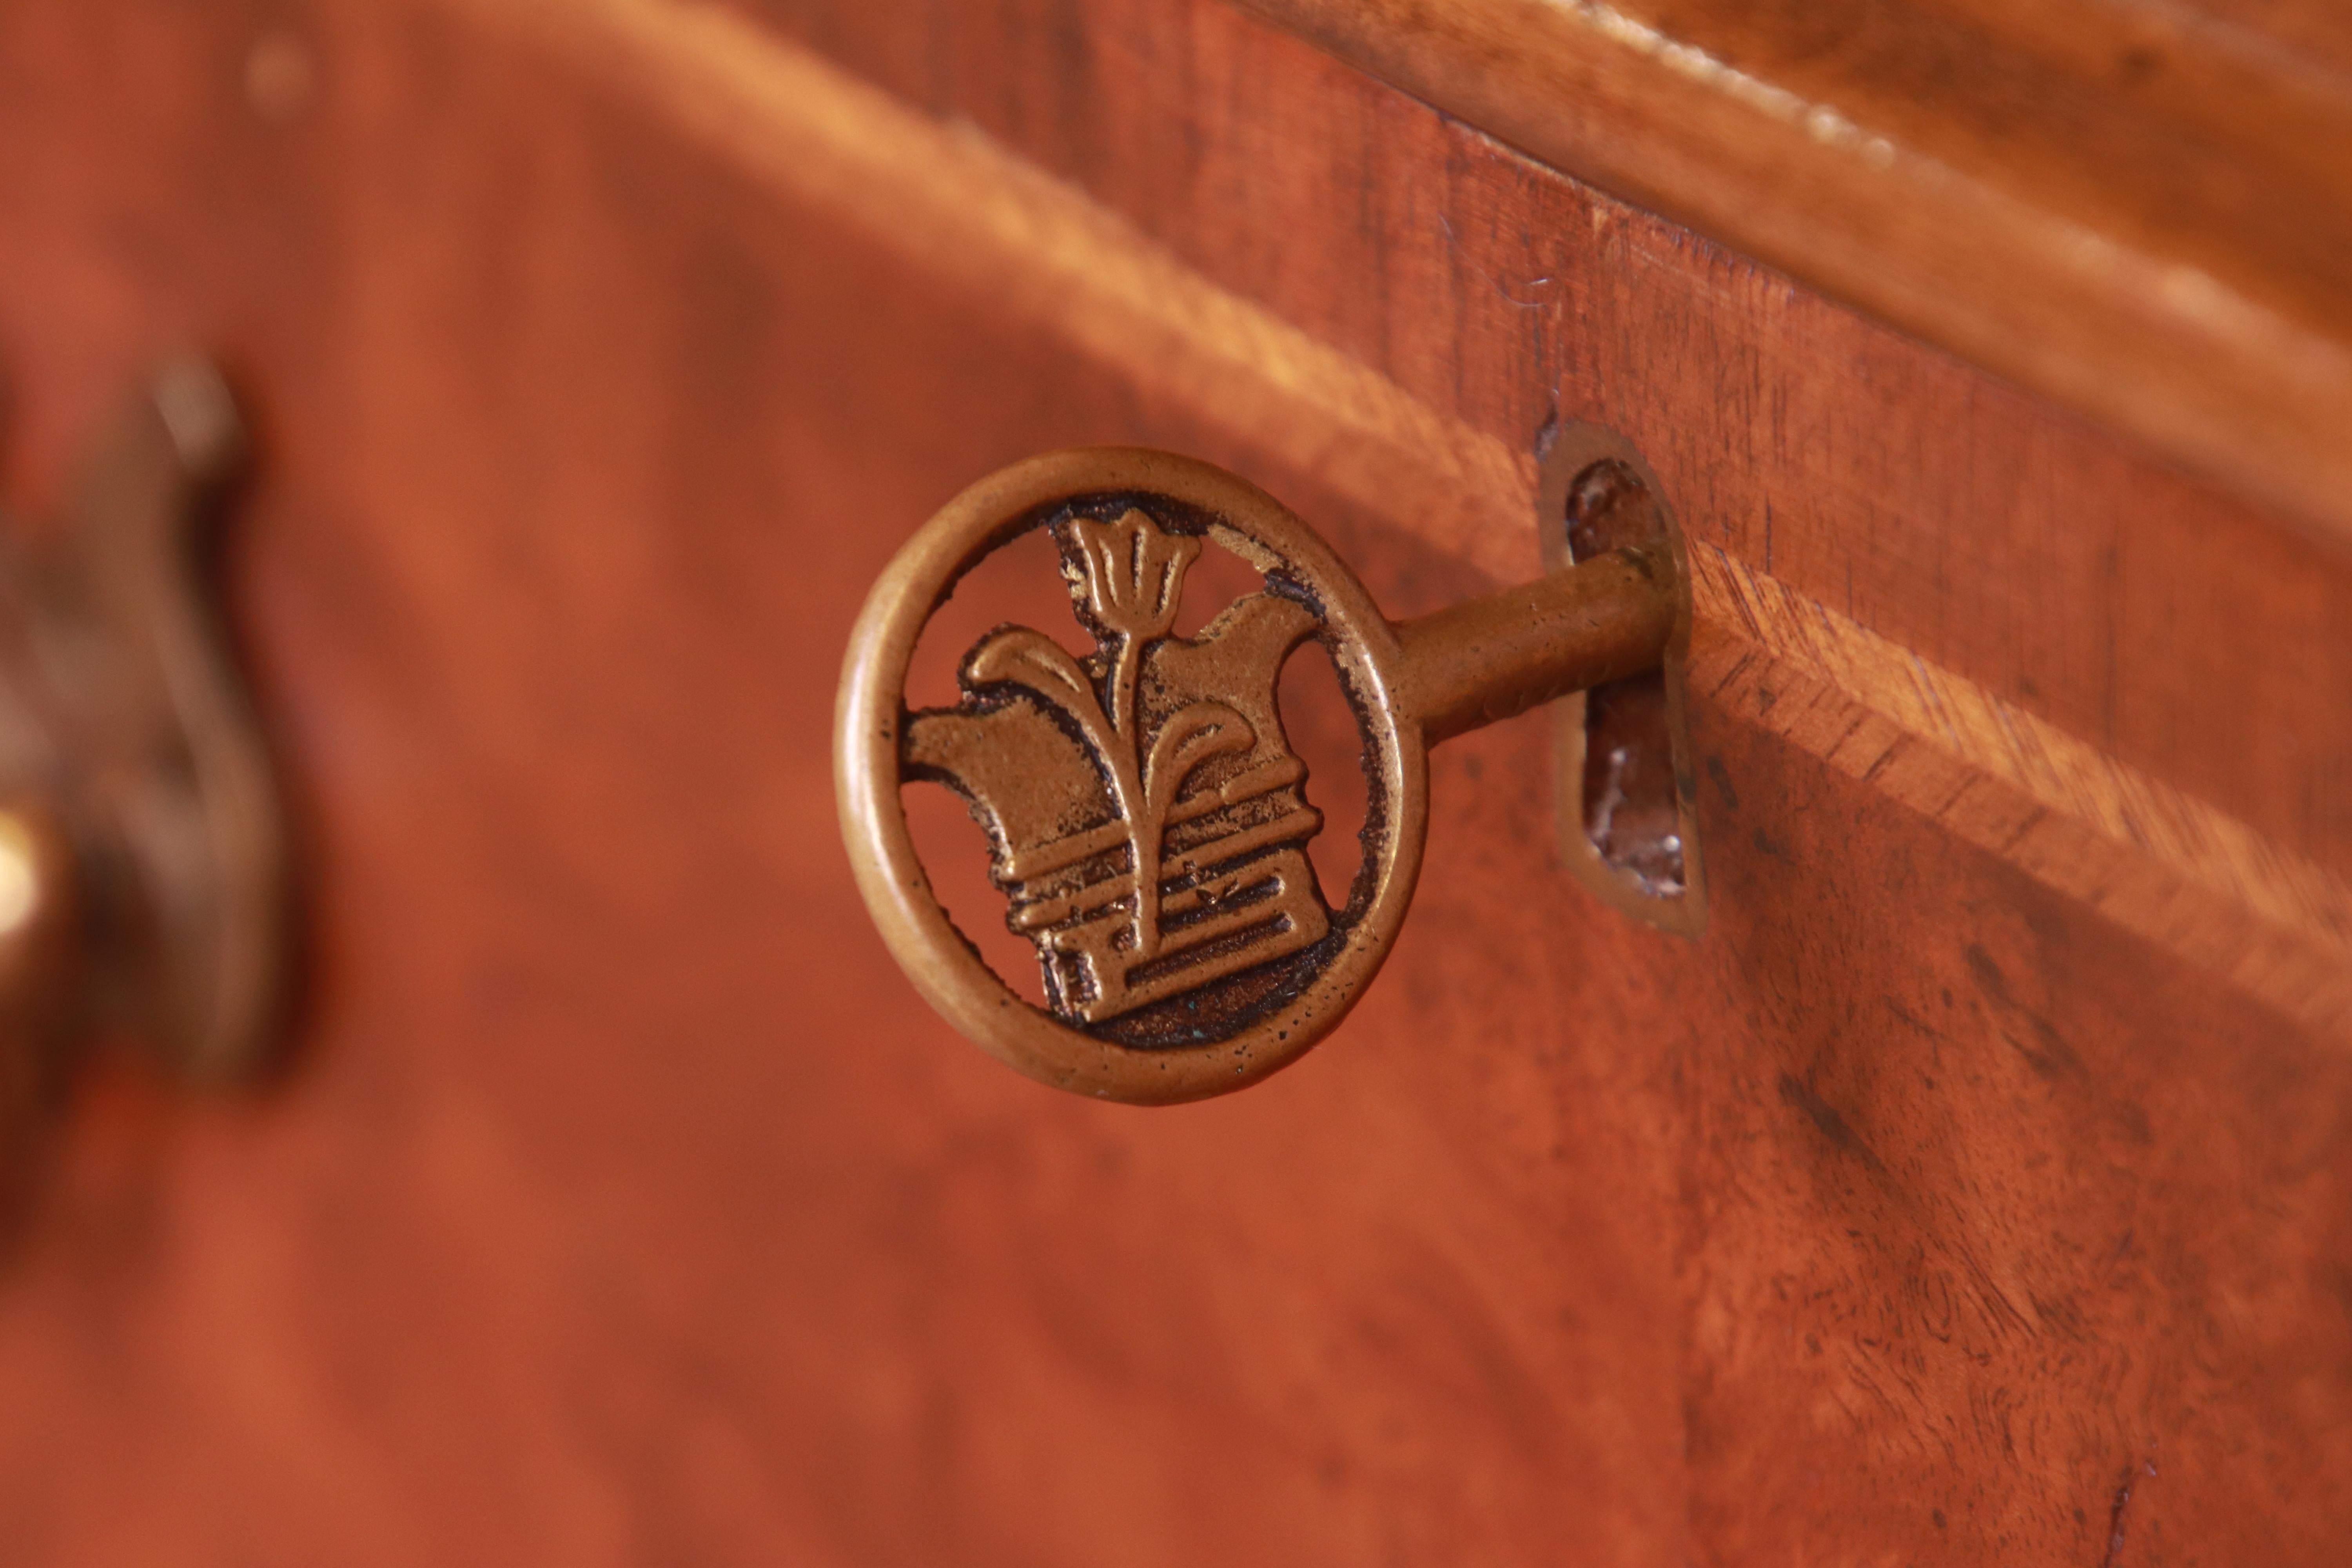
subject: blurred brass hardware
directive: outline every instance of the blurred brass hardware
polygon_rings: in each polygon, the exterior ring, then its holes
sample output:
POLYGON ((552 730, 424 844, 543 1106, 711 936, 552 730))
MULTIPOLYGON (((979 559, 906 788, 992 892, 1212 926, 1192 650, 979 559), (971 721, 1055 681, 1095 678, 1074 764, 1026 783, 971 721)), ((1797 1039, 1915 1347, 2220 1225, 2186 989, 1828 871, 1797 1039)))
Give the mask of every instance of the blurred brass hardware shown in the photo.
POLYGON ((289 855, 268 754, 213 610, 199 556, 205 523, 243 460, 243 431, 227 389, 208 364, 187 361, 166 366, 96 444, 68 515, 37 534, 0 528, 0 1054, 8 1093, 47 1080, 80 1040, 99 1031, 130 1037, 184 1079, 221 1081, 254 1071, 271 1047, 289 972, 289 855))
POLYGON ((843 677, 836 727, 836 784, 845 836, 868 910, 916 987, 968 1037, 1023 1072, 1076 1092, 1141 1103, 1192 1100, 1240 1088, 1295 1059, 1344 1017, 1384 960, 1412 897, 1426 824, 1427 746, 1567 693, 1659 668, 1687 622, 1677 553, 1668 528, 1509 590, 1398 626, 1383 617, 1358 580, 1308 526, 1264 492, 1210 465, 1160 452, 1104 447, 1039 457, 991 476, 955 499, 905 547, 875 587, 853 635, 843 677), (1326 904, 1304 850, 1323 825, 1276 710, 1275 684, 1290 652, 1312 639, 1327 649, 1355 713, 1369 789, 1363 866, 1340 909, 1326 904), (1074 656, 1047 630, 1000 625, 963 656, 954 707, 908 711, 904 683, 923 626, 982 559, 1036 529, 1051 534, 1089 651, 1074 656), (1010 928, 1037 943, 1047 1005, 1016 995, 953 926, 916 856, 900 788, 927 781, 956 790, 989 834, 1010 928), (1191 638, 1171 635, 1187 569, 1211 545, 1240 557, 1264 579, 1191 638))

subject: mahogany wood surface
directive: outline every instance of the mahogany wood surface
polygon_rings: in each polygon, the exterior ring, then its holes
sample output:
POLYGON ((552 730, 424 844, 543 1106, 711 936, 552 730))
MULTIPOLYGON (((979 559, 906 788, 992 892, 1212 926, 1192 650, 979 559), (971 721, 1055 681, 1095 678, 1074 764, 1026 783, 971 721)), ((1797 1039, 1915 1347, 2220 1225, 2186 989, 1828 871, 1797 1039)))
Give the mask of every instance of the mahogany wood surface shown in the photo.
POLYGON ((2352 1060, 2324 962, 2352 851, 2350 562, 2326 539, 1487 140, 1211 0, 717 9, 661 0, 47 0, 0 12, 0 360, 11 380, 5 494, 37 510, 81 434, 160 348, 196 341, 236 366, 264 437, 227 580, 309 826, 316 973, 299 1058, 267 1096, 175 1103, 121 1063, 88 1075, 0 1279, 0 1531, 24 1563, 2330 1563, 2352 1524, 2352 1060), (1392 615, 1420 613, 1533 566, 1532 454, 1556 416, 1622 429, 1656 467, 1715 584, 1692 653, 1711 918, 1696 943, 1632 925, 1553 866, 1544 721, 1529 716, 1439 750, 1423 888, 1388 971, 1330 1043, 1248 1095, 1147 1113, 1051 1094, 963 1046, 916 1000, 864 921, 835 830, 827 747, 833 678, 859 594, 909 531, 972 476, 1032 451, 1090 440, 1162 444, 1235 466, 1328 531, 1392 615), (2240 927, 2274 933, 2284 958, 2229 947, 2240 927))
MULTIPOLYGON (((1094 31, 996 20, 971 35, 981 65, 930 64, 941 113, 974 121, 1078 179, 1209 275, 1273 304, 1309 333, 1237 310, 1094 215, 1068 215, 957 135, 879 137, 904 155, 844 161, 845 187, 899 193, 934 166, 970 164, 962 178, 1024 190, 1020 239, 961 229, 910 239, 912 203, 845 199, 837 209, 916 255, 937 244, 986 274, 1006 310, 1049 270, 1055 287, 1024 309, 1076 341, 1226 415, 1237 433, 1283 427, 1267 395, 1309 395, 1349 438, 1291 443, 1351 494, 1398 513, 1504 580, 1529 569, 1521 533, 1533 437, 1558 409, 1690 454, 1715 543, 1812 606, 1825 637, 1762 636, 1737 592, 1698 607, 1735 641, 1818 668, 1908 738, 1961 763, 1952 780, 1919 782, 1922 806, 1961 805, 1959 831, 2051 872, 2157 939, 2243 973, 2293 1016, 2342 1024, 2352 919, 2341 843, 2288 826, 2345 811, 2335 715, 2348 694, 2331 640, 2335 549, 2311 545, 1948 364, 1795 294, 1759 321, 1776 280, 1750 272, 1749 297, 1715 277, 1720 258, 1671 230, 1496 155, 1469 161, 1430 117, 1374 95, 1397 119, 1362 119, 1354 142, 1265 75, 1262 37, 1221 7, 1102 9, 1094 31), (1231 192, 1273 183, 1300 154, 1280 139, 1307 122, 1316 165, 1278 188, 1283 211, 1316 214, 1272 247, 1232 212, 1231 192), (1182 104, 1207 81, 1265 107, 1265 125, 1213 141, 1181 133, 1182 104), (1107 143, 1079 107, 1051 114, 1013 82, 1067 83, 1071 101, 1120 100, 1133 146, 1107 143), (2034 841, 2072 819, 2144 867, 2119 879, 2100 859, 2034 841), (1464 237, 1495 226, 1499 201, 1534 220, 1489 259, 1464 237), (1324 344, 1337 342, 1418 397, 1381 399, 1324 344), (1958 778, 1999 775, 2014 804, 1980 816, 1958 778), (1473 211, 1427 210, 1426 163, 1473 211), (1419 482, 1380 454, 1418 448, 1439 482, 1419 482), (1392 277, 1423 278, 1433 305, 1390 300, 1392 277), (1882 650, 1856 665, 1843 626, 1882 650), (2227 669, 2231 700, 2216 704, 2209 682, 2227 669), (1680 397, 1653 395, 1670 376, 1686 376, 1680 397), (1468 426, 1432 426, 1432 405, 1468 426), (2207 658, 2176 657, 2186 636, 2207 658)), ((625 3, 579 7, 487 2, 483 15, 598 19, 560 29, 591 58, 664 95, 728 149, 787 145, 782 119, 704 122, 712 83, 735 76, 744 103, 830 100, 803 69, 769 58, 709 13, 625 3)), ((831 48, 912 95, 926 90, 899 31, 853 22, 810 28, 831 48)), ((814 134, 777 172, 793 191, 815 194, 826 140, 814 134)), ((922 37, 962 38, 950 7, 922 37)), ((831 100, 811 123, 872 113, 831 100)), ((1826 731, 1830 745, 1864 721, 1850 713, 1826 731)))
POLYGON ((2262 5, 2179 5, 2171 0, 1244 0, 1405 87, 1575 174, 1658 208, 1961 353, 2095 413, 2339 534, 2352 521, 2352 299, 2341 258, 2352 242, 2352 55, 2341 8, 2315 0, 2262 5))

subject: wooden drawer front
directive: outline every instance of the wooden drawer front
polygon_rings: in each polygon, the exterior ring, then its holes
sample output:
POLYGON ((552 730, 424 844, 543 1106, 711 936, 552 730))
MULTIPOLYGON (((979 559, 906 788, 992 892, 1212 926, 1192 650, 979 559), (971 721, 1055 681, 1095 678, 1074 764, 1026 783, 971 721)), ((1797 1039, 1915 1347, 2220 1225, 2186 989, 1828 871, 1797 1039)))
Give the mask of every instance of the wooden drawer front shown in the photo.
POLYGON ((310 833, 316 982, 297 1069, 259 1102, 170 1105, 131 1068, 102 1068, 78 1097, 0 1300, 0 1517, 37 1562, 1743 1563, 2324 1561, 2352 1528, 2352 1059, 2351 570, 2339 545, 1497 144, 1213 0, 723 7, 673 0, 43 0, 0 12, 0 358, 12 380, 11 499, 53 496, 72 437, 161 345, 216 347, 260 412, 266 456, 228 569, 310 833), (1711 920, 1695 943, 1634 927, 1553 865, 1545 725, 1530 716, 1443 748, 1416 915, 1366 1004, 1306 1063, 1236 1100, 1139 1114, 1042 1091, 960 1044, 907 987, 863 919, 835 829, 827 752, 835 670, 862 591, 920 519, 973 476, 1037 449, 1116 440, 1196 452, 1263 483, 1333 535, 1392 615, 1418 612, 1535 569, 1534 456, 1555 418, 1618 429, 1657 468, 1692 541, 1699 605, 1690 662, 1711 920), (297 49, 310 86, 256 97, 255 48, 297 49))

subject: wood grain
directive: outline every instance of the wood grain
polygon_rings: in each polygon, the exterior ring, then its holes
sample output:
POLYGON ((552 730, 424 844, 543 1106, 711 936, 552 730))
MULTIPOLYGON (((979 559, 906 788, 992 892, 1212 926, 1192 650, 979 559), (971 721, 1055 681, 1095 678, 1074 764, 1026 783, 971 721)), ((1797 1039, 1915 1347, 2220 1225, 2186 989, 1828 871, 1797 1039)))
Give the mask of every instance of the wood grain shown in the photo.
MULTIPOLYGON (((507 24, 656 98, 717 152, 790 198, 820 204, 955 289, 1047 331, 1162 405, 1192 408, 1238 439, 1255 438, 1386 522, 1506 581, 1528 574, 1535 464, 1195 272, 1071 188, 1043 178, 985 141, 935 123, 720 10, 661 0, 450 0, 474 15, 507 24)), ((1802 682, 1805 698, 1769 720, 1779 732, 2184 958, 2232 977, 2288 1016, 2352 1041, 2352 894, 2332 872, 2267 842, 2253 830, 1710 547, 1696 556, 1695 611, 1706 634, 1695 674, 1724 705, 1770 714, 1776 692, 1802 682)))
MULTIPOLYGON (((2339 875, 2352 874, 2352 762, 2336 718, 2352 701, 2352 649, 2330 632, 2352 613, 2345 555, 2050 408, 1668 225, 1558 178, 1214 0, 931 3, 889 16, 801 0, 735 0, 766 26, 807 39, 939 121, 979 127, 1021 158, 1056 172, 1194 270, 1384 376, 1414 399, 1524 453, 1555 416, 1613 426, 1633 439, 1665 476, 1688 528, 1799 591, 2149 774, 2177 784, 2339 875), (1202 102, 1248 102, 1250 113, 1202 120, 1202 102)), ((1526 571, 1515 504, 1486 560, 1500 578, 1526 571)), ((1437 607, 1435 585, 1406 584, 1400 613, 1437 607)))
POLYGON ((2352 889, 2329 871, 2282 851, 2242 824, 2136 770, 1705 545, 1693 554, 1694 637, 1689 679, 1717 702, 1927 816, 1940 826, 2183 959, 2223 975, 2296 1021, 2340 1041, 2352 1041, 2352 889))
MULTIPOLYGON (((1428 869, 1391 966, 1338 1037, 1250 1096, 1160 1114, 1121 1114, 1034 1089, 946 1035, 863 926, 832 824, 825 712, 856 595, 915 524, 974 475, 1042 447, 1123 439, 1198 451, 1258 479, 1327 528, 1400 615, 1533 565, 1519 466, 1553 413, 1615 425, 1653 458, 1696 540, 1846 624, 1834 645, 1774 644, 1832 671, 1898 649, 2145 778, 2342 876, 2345 563, 2269 517, 1746 263, 1559 179, 1216 5, 804 6, 795 18, 901 99, 888 122, 985 148, 937 213, 843 191, 823 139, 730 71, 780 71, 777 16, 672 55, 600 14, 337 0, 285 8, 95 0, 0 11, 0 351, 15 391, 4 488, 29 511, 122 382, 163 343, 209 342, 239 363, 265 441, 227 580, 309 818, 319 968, 301 1068, 257 1103, 170 1102, 122 1064, 84 1088, 0 1287, 0 1518, 24 1563, 1426 1563, 2333 1562, 2352 1489, 2352 1058, 1884 787, 1795 743, 1739 683, 1694 705, 1712 917, 1697 944, 1633 928, 1552 869, 1544 725, 1521 720, 1438 752, 1428 869), (1070 265, 1045 309, 1006 270, 1052 261, 956 215, 1037 189, 1083 190, 1170 269, 1108 308, 1070 265), (1223 380, 1297 342, 1201 350, 1150 295, 1202 284, 1349 364, 1348 399, 1223 380), (249 88, 261 44, 311 61, 308 107, 249 88), (1118 350, 1129 310, 1171 365, 1118 350)), ((1893 688, 1869 700, 1953 745, 1893 688)))
POLYGON ((940 286, 1052 331, 1075 353, 1127 369, 1156 396, 1201 410, 1235 433, 1302 426, 1321 447, 1308 457, 1318 478, 1349 496, 1415 514, 1434 536, 1463 542, 1507 532, 1511 501, 1533 483, 1530 460, 1431 412, 1353 361, 1192 271, 1108 213, 967 130, 936 124, 805 51, 780 45, 724 9, 658 0, 445 0, 454 10, 533 38, 658 104, 674 125, 784 197, 812 205, 932 271, 940 286))
POLYGON ((1961 354, 2103 418, 2343 536, 2352 526, 2352 308, 2340 261, 2352 241, 2352 80, 2342 63, 2264 32, 2261 20, 2147 4, 2019 6, 2005 0, 1905 5, 1776 5, 1476 0, 1434 7, 1407 0, 1247 0, 1255 8, 1559 167, 1651 206, 1961 354))

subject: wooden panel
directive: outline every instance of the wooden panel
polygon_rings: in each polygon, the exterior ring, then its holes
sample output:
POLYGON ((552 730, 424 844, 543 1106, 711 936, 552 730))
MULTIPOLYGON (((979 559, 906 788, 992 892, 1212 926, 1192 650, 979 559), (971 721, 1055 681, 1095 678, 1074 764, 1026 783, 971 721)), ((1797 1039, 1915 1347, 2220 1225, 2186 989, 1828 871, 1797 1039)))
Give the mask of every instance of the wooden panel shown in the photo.
MULTIPOLYGON (((2215 663, 2260 668, 2274 626, 2278 572, 2311 584, 2309 551, 2291 568, 2272 553, 2281 536, 2082 440, 2055 463, 2041 449, 2057 435, 2021 405, 1901 343, 1793 300, 1780 321, 1691 273, 1657 226, 1604 205, 1559 216, 1563 230, 1624 229, 1626 243, 1600 252, 1617 300, 1566 299, 1548 325, 1593 368, 1570 381, 1605 418, 1650 416, 1700 483, 1720 487, 1725 449, 1782 467, 1781 482, 1707 497, 1704 518, 1755 564, 1700 575, 1699 613, 1740 646, 1771 657, 1737 673, 1747 686, 1816 674, 1930 753, 1958 756, 1962 772, 1888 778, 1923 809, 1941 810, 1967 778, 2001 781, 1952 822, 1967 834, 2195 961, 2234 973, 2290 1016, 2343 1032, 2347 895, 2340 877, 2126 761, 2137 756, 2240 802, 2279 729, 2305 738, 2328 721, 2315 707, 2290 721, 2193 712, 2216 669, 2173 656, 2181 616, 2194 616, 2215 663), (1801 350, 1838 332, 1891 400, 1859 420, 1801 350), (2089 558, 2082 533, 2119 470, 2105 528, 2141 536, 2168 510, 2176 529, 2142 542, 2131 580, 2112 581, 2117 552, 2089 558), (2160 754, 2117 735, 2113 707, 2163 686, 2160 754), (1821 603, 1838 598, 1859 615, 1858 568, 1899 606, 1880 620, 1911 639, 1906 648, 1821 603), (1756 616, 1791 586, 1755 573, 1774 564, 1775 535, 1816 559, 1795 567, 1797 618, 1756 616), (2181 601, 2176 562, 2192 549, 2200 591, 2232 578, 2216 601, 2181 601), (2114 753, 2037 717, 2071 667, 2076 684, 2056 711, 2114 753), (2040 584, 2056 568, 2072 594, 2011 605, 2019 575, 2040 584), (1934 661, 2011 670, 2011 699, 1934 661), (2104 602, 2137 656, 2117 668, 2116 627, 2084 624, 2084 605, 2104 602), (1577 341, 1615 309, 1648 332, 1577 341), (1706 396, 1734 364, 1758 389, 1738 401, 1706 396), (2038 495, 2014 469, 2054 468, 2038 495), (1824 482, 1869 487, 1842 499, 1821 494, 1824 482), (1729 585, 1761 581, 1763 600, 1729 585)), ((1172 269, 1149 246, 992 154, 815 76, 795 56, 768 53, 713 16, 685 26, 661 8, 614 9, 604 58, 637 79, 654 79, 719 142, 770 160, 793 190, 839 187, 844 208, 881 237, 987 270, 1004 308, 1020 307, 1155 385, 1219 410, 1238 433, 1266 426, 1270 401, 1307 397, 1321 411, 1297 458, 1501 577, 1525 569, 1517 517, 1525 513, 1528 459, 1380 390, 1331 351, 1172 269), (761 100, 827 108, 730 123, 713 118, 711 83, 734 81, 746 107, 761 100), (974 183, 1022 190, 1022 225, 1012 230, 951 194, 974 183), (797 144, 793 126, 880 121, 890 134, 797 144), (1439 480, 1434 492, 1394 470, 1400 449, 1439 480), (919 186, 947 198, 936 208, 903 199, 919 186)), ((1797 731, 1868 772, 1885 753, 1844 745, 1860 721, 1833 708, 1797 731)), ((1177 234, 1217 219, 1206 195, 1181 192, 1139 216, 1177 234)), ((1258 281, 1314 309, 1342 261, 1258 281)), ((2336 809, 2332 758, 2292 784, 2303 806, 2336 809)), ((2252 680, 2307 696, 2295 666, 2274 661, 2252 680)), ((1472 203, 1464 227, 1492 230, 1494 213, 1472 203)), ((1367 238, 1391 261, 1411 237, 1367 238)), ((1514 192, 1534 202, 1560 193, 1538 184, 1514 192)))
MULTIPOLYGON (((2211 956, 2195 963, 1991 836, 1761 699, 1777 669, 1916 731, 1934 724, 1854 673, 1913 650, 1943 699, 1970 691, 2282 856, 2272 889, 2345 873, 2342 563, 2286 529, 1961 368, 1540 170, 1212 5, 1075 9, 1052 27, 930 35, 940 78, 988 84, 992 51, 1041 37, 1145 95, 1107 136, 1084 74, 927 99, 994 128, 1026 90, 1023 150, 1084 176, 1115 215, 721 12, 620 0, 324 4, 296 11, 113 0, 0 14, 0 353, 20 384, 9 493, 46 494, 74 433, 155 346, 195 337, 241 362, 270 440, 233 580, 312 821, 320 978, 300 1070, 258 1105, 167 1106, 123 1067, 84 1093, 0 1296, 0 1509, 26 1561, 1547 1562, 2326 1561, 2352 1472, 2347 1053, 2211 956), (1248 1097, 1146 1116, 1048 1095, 953 1041, 912 998, 860 920, 831 823, 825 711, 856 592, 934 503, 993 463, 1073 440, 1156 441, 1238 465, 1328 525, 1387 605, 1409 612, 1532 563, 1527 457, 1555 403, 1640 440, 1723 572, 1709 626, 1727 679, 1696 694, 1714 920, 1696 946, 1631 928, 1541 862, 1550 829, 1539 720, 1449 744, 1437 759, 1429 873, 1391 971, 1329 1047, 1248 1097), (313 64, 310 95, 250 94, 256 45, 294 37, 313 64), (1184 94, 1130 67, 1171 35, 1197 59, 1184 94), (1764 591, 1835 630, 1824 645, 1736 605, 1764 591)), ((2131 867, 2197 870, 2197 844, 2104 819, 2114 783, 2059 816, 2131 867)), ((1955 775, 2035 788, 1976 726, 1931 740, 1955 775)), ((2223 875, 2197 883, 2225 914, 2259 899, 2223 875)))
POLYGON ((1693 556, 1695 629, 1689 675, 1712 699, 1930 817, 1947 830, 2189 962, 2222 974, 2280 1012, 2341 1041, 2352 1031, 2352 891, 2326 869, 2283 852, 2247 827, 1799 595, 1704 545, 1693 556))
MULTIPOLYGON (((1950 0, 1842 6, 1549 4, 1549 0, 1471 0, 1433 7, 1366 0, 1246 0, 1252 6, 1563 168, 1786 268, 1800 279, 2101 417, 2343 538, 2352 329, 2334 258, 2346 246, 2352 88, 2326 7, 2300 5, 2215 14, 2152 4, 2028 5, 1950 0)), ((1216 47, 1216 7, 1002 0, 877 11, 811 0, 737 0, 922 101, 952 102, 1025 148, 1054 144, 1083 177, 1122 163, 1189 180, 1218 150, 1177 138, 1146 162, 1134 150, 1187 119, 1156 107, 1252 63, 1216 47), (1095 98, 1129 106, 1104 125, 1087 113, 1095 98)), ((1310 140, 1328 140, 1345 121, 1315 122, 1310 140)))
POLYGON ((2125 426, 2244 489, 2296 508, 2339 538, 2351 524, 2352 462, 2340 433, 2352 423, 2352 311, 2338 260, 2352 237, 2352 79, 2327 47, 2326 7, 2303 0, 2262 17, 2138 0, 2050 5, 1981 0, 1794 5, 1645 0, 1616 5, 1524 0, 1247 0, 1392 79, 1557 163, 1699 226, 1927 337, 2125 426))
MULTIPOLYGON (((2336 717, 2352 706, 2352 651, 2329 631, 2352 613, 2351 558, 1977 372, 1860 320, 1680 230, 1548 174, 1211 0, 996 0, 897 16, 797 0, 757 0, 766 14, 952 121, 969 121, 1086 190, 1197 270, 1525 458, 1555 413, 1616 427, 1635 439, 1666 479, 1687 525, 1744 563, 2126 763, 2181 787, 2340 875, 2352 873, 2352 738, 2336 717)), ((674 102, 700 94, 699 57, 757 78, 761 52, 703 8, 638 0, 478 0, 480 15, 538 19, 635 80, 661 76, 674 102)), ((1531 569, 1520 498, 1498 496, 1482 513, 1501 542, 1475 560, 1497 577, 1531 569)))

